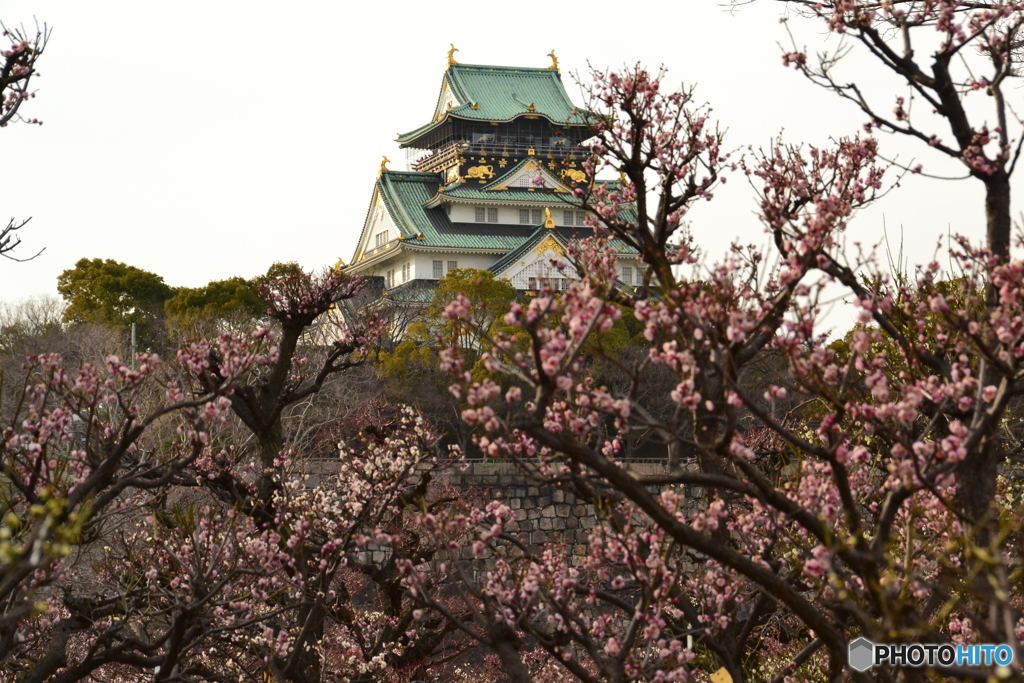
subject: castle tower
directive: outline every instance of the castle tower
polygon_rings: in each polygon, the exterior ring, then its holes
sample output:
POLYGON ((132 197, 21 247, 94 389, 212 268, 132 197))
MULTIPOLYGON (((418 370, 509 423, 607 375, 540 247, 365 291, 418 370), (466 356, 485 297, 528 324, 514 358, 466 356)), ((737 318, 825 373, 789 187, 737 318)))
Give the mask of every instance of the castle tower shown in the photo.
MULTIPOLYGON (((576 275, 571 266, 562 273, 550 265, 551 258, 563 257, 568 243, 591 234, 584 212, 572 204, 572 189, 593 181, 584 170, 586 151, 582 144, 589 136, 585 114, 567 95, 553 51, 549 68, 468 65, 456 63, 452 47, 431 121, 396 139, 407 152, 408 171, 391 171, 382 163, 356 252, 346 271, 356 274, 382 277, 390 294, 429 302, 433 285, 453 268, 482 268, 510 281, 517 290, 534 291, 545 279, 557 288, 565 288, 576 275)), ((621 283, 630 287, 640 283, 641 265, 635 251, 619 243, 621 283)))

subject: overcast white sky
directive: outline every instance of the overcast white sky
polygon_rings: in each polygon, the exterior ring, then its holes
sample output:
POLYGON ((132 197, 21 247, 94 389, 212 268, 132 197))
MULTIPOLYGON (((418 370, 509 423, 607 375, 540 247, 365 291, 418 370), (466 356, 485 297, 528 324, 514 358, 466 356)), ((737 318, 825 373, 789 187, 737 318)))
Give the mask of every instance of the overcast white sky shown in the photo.
MULTIPOLYGON (((21 264, 0 260, 0 301, 55 292, 57 275, 83 257, 110 258, 161 274, 170 285, 198 286, 214 279, 261 274, 274 261, 297 261, 309 269, 351 259, 382 154, 394 159, 391 169, 404 169, 404 157, 393 138, 428 121, 436 99, 449 42, 460 48, 455 58, 464 63, 547 66, 549 50, 556 49, 567 83, 571 72, 637 62, 668 67, 670 81, 697 84, 697 98, 710 102, 732 148, 764 146, 783 129, 786 140, 816 143, 857 131, 865 118, 851 107, 781 66, 779 43, 789 40, 778 20, 783 5, 765 0, 729 13, 712 0, 561 3, 290 2, 286 3, 177 0, 173 2, 5 0, 0 6, 0 20, 31 29, 35 17, 53 28, 52 40, 39 63, 38 95, 22 112, 44 120, 44 126, 13 125, 1 130, 0 217, 32 217, 20 254, 46 247, 39 259, 21 264)), ((944 183, 915 178, 858 218, 850 240, 879 241, 884 223, 897 238, 902 225, 911 262, 931 259, 937 237, 949 231, 983 236, 982 194, 976 182, 944 183)), ((732 239, 766 244, 748 184, 737 176, 710 202, 690 214, 697 239, 713 257, 723 253, 732 239)), ((849 61, 847 74, 882 91, 898 85, 869 61, 849 61)), ((800 40, 814 51, 829 39, 814 25, 795 24, 800 40)), ((923 153, 926 170, 948 169, 923 153)), ((903 160, 923 151, 917 147, 903 147, 903 160)), ((900 149, 886 138, 889 152, 900 149)))

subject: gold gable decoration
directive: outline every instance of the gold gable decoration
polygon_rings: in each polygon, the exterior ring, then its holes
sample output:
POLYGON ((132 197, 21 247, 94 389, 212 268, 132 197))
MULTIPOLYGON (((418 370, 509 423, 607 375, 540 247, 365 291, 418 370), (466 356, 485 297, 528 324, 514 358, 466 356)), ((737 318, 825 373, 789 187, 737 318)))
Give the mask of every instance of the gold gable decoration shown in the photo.
POLYGON ((449 67, 458 63, 454 58, 454 53, 460 51, 453 45, 455 44, 450 44, 450 49, 447 54, 447 64, 449 67))
POLYGON ((555 226, 551 211, 549 207, 545 207, 545 216, 544 227, 548 229, 553 229, 555 226))
POLYGON ((559 242, 549 235, 543 240, 533 249, 532 253, 540 257, 548 251, 553 251, 560 257, 565 257, 565 249, 559 242))

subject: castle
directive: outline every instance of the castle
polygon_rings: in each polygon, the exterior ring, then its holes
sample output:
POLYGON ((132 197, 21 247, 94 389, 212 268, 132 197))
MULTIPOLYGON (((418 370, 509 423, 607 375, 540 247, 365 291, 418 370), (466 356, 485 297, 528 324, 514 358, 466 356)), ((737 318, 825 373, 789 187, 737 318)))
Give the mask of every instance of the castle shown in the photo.
MULTIPOLYGON (((591 234, 586 212, 573 203, 573 188, 596 181, 588 177, 583 165, 588 153, 583 143, 590 135, 585 113, 570 100, 563 84, 554 51, 549 54, 553 63, 545 68, 510 67, 461 64, 454 59, 456 49, 452 46, 431 121, 396 139, 407 152, 408 171, 388 170, 386 158, 381 164, 355 254, 346 269, 350 274, 377 278, 392 300, 428 301, 434 286, 450 269, 477 267, 511 283, 517 291, 530 292, 545 284, 564 290, 578 275, 570 262, 563 271, 551 266, 552 259, 564 258, 568 244, 591 234)), ((641 284, 643 270, 636 251, 621 242, 611 241, 619 256, 619 280, 627 287, 641 284)))

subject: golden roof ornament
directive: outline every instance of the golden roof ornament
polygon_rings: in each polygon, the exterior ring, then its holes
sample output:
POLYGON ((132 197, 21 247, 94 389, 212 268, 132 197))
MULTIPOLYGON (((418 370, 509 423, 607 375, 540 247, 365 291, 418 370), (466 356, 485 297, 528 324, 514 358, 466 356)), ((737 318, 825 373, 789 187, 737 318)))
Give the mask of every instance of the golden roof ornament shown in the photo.
POLYGON ((450 49, 447 54, 447 65, 450 66, 458 64, 458 62, 454 58, 454 53, 460 51, 453 45, 455 44, 450 44, 450 49))
POLYGON ((551 211, 549 207, 545 207, 545 216, 544 227, 548 229, 553 229, 555 226, 551 211))
POLYGON ((554 48, 548 55, 551 59, 553 63, 547 68, 557 70, 560 74, 558 63, 558 59, 555 54, 554 48))
POLYGON ((380 165, 379 169, 378 178, 385 172, 389 170, 386 165, 391 161, 388 157, 384 156, 380 165))

